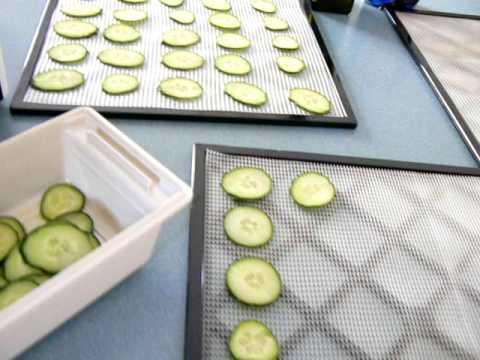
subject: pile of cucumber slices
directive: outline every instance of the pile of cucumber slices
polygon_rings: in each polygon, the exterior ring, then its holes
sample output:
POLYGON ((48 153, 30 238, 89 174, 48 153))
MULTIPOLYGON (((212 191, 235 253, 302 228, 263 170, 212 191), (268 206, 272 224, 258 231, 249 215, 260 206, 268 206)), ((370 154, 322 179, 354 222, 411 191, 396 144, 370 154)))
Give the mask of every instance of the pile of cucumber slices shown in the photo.
MULTIPOLYGON (((257 307, 272 305, 281 297, 283 285, 280 274, 271 263, 262 258, 249 256, 237 259, 229 267, 226 274, 226 285, 231 295, 237 300, 244 304, 257 307)), ((229 209, 224 218, 224 228, 227 238, 236 245, 248 248, 255 248, 267 246, 274 236, 274 225, 272 220, 266 212, 257 207, 243 205, 229 209)), ((274 360, 280 356, 280 344, 266 324, 256 320, 249 319, 241 322, 234 329, 229 340, 229 350, 236 360, 256 359, 261 360, 274 360)), ((252 167, 240 167, 231 170, 223 175, 221 186, 226 193, 238 201, 256 201, 264 199, 272 192, 273 186, 272 178, 264 169, 252 167)), ((335 187, 329 178, 317 172, 308 172, 302 174, 293 180, 290 189, 290 194, 295 203, 305 208, 321 208, 326 206, 334 200, 336 195, 335 187)))
POLYGON ((94 234, 94 224, 92 218, 83 211, 86 199, 82 192, 71 184, 58 184, 49 188, 43 195, 40 206, 40 213, 46 223, 28 233, 20 221, 14 217, 6 216, 0 217, 0 311, 12 304, 55 274, 59 272, 100 246, 100 242, 94 234))

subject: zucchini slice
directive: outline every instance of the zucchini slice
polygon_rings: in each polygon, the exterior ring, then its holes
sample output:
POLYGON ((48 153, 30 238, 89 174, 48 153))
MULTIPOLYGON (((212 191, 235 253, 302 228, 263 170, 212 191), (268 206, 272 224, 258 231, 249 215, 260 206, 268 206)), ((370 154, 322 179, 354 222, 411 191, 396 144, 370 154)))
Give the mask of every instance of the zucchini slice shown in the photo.
POLYGON ((288 56, 279 56, 276 60, 278 67, 284 72, 290 74, 297 74, 302 72, 306 67, 306 66, 303 60, 299 58, 288 56))
POLYGON ((90 233, 88 234, 89 238, 89 241, 92 248, 95 249, 101 246, 101 244, 97 237, 92 233, 90 233))
POLYGON ((78 63, 84 60, 88 55, 88 51, 83 45, 79 44, 62 44, 51 48, 48 50, 48 54, 49 58, 58 63, 73 64, 78 63))
POLYGON ((232 75, 246 75, 250 73, 252 69, 250 62, 245 58, 238 55, 228 54, 217 57, 215 63, 215 67, 220 71, 227 74, 232 75))
POLYGON ((0 223, 3 223, 10 226, 11 227, 16 231, 18 239, 18 242, 22 242, 26 236, 26 232, 25 228, 21 222, 17 219, 13 217, 9 216, 1 216, 0 219, 0 223))
POLYGON ((280 346, 278 341, 269 328, 263 323, 257 320, 244 320, 235 327, 229 339, 229 351, 236 360, 275 360, 279 358, 280 354, 280 346))
POLYGON ((263 211, 257 208, 243 206, 234 208, 228 211, 224 219, 224 230, 230 240, 236 244, 244 247, 253 248, 264 246, 273 239, 274 227, 270 217, 263 211))
POLYGON ((258 11, 265 13, 274 13, 277 11, 277 7, 273 2, 265 0, 252 0, 251 2, 251 6, 258 11))
POLYGON ((0 262, 4 260, 14 248, 18 242, 18 236, 16 231, 10 226, 4 223, 0 223, 0 262))
POLYGON ((220 29, 231 30, 235 30, 240 29, 241 25, 240 21, 236 16, 226 13, 220 12, 212 14, 209 18, 209 23, 214 26, 220 29))
POLYGON ((102 83, 102 90, 106 93, 112 95, 120 95, 127 94, 133 92, 138 89, 139 85, 139 80, 135 77, 131 75, 123 74, 114 74, 106 77, 102 83))
POLYGON ((289 29, 289 25, 287 21, 278 17, 274 16, 265 16, 263 20, 265 28, 272 31, 285 31, 289 29))
POLYGON ((185 78, 177 77, 163 80, 159 86, 159 91, 164 95, 175 99, 184 100, 191 100, 196 99, 202 96, 203 92, 201 85, 197 82, 193 80, 185 78))
POLYGON ((31 266, 26 263, 25 262, 21 253, 17 245, 10 253, 8 257, 5 261, 5 276, 7 280, 11 282, 33 275, 38 275, 42 274, 42 271, 31 266))
POLYGON ((94 17, 100 15, 102 12, 102 8, 94 3, 83 2, 81 3, 72 4, 63 6, 61 10, 63 14, 68 15, 66 16, 77 18, 94 17))
POLYGON ((183 29, 176 29, 165 32, 163 35, 162 42, 167 45, 175 47, 186 47, 194 45, 200 41, 200 36, 196 33, 192 31, 183 29))
POLYGON ((145 59, 144 55, 141 53, 136 51, 123 48, 112 48, 110 49, 106 49, 99 53, 98 58, 102 63, 108 65, 116 67, 125 68, 134 68, 143 66, 145 59))
POLYGON ((32 81, 32 86, 37 89, 43 91, 61 92, 62 91, 72 90, 79 87, 84 84, 85 80, 84 76, 81 72, 73 70, 64 70, 59 69, 38 73, 32 81))
POLYGON ((96 34, 98 30, 97 26, 88 22, 77 20, 66 20, 55 23, 54 28, 54 32, 63 37, 70 39, 78 39, 87 38, 92 36, 96 34))
POLYGON ((132 4, 143 4, 148 2, 150 0, 119 0, 122 1, 123 3, 132 4))
POLYGON ((58 220, 63 221, 65 221, 75 226, 81 230, 85 232, 89 233, 93 232, 94 227, 94 223, 91 217, 87 214, 83 212, 71 212, 73 213, 68 213, 59 217, 58 220))
POLYGON ((191 24, 195 22, 195 14, 189 11, 185 10, 176 10, 171 12, 170 11, 169 17, 174 21, 181 24, 187 25, 191 24))
POLYGON ((170 7, 178 7, 182 5, 184 1, 185 0, 160 0, 162 4, 163 4, 170 7))
POLYGON ((17 301, 38 286, 35 283, 29 280, 22 280, 15 282, 11 283, 4 288, 4 289, 0 291, 0 310, 3 310, 17 301))
POLYGON ((121 24, 115 24, 109 26, 104 32, 104 38, 112 42, 122 44, 131 43, 135 42, 139 40, 141 36, 140 32, 133 27, 127 25, 121 24))
POLYGON ((202 67, 205 61, 203 57, 193 52, 184 50, 179 50, 170 52, 164 55, 162 59, 162 63, 166 66, 173 69, 180 70, 193 70, 202 67))
POLYGON ((251 44, 250 40, 244 36, 240 34, 227 32, 222 34, 217 37, 217 45, 223 48, 237 50, 241 50, 249 48, 251 44))
POLYGON ((267 95, 264 90, 252 84, 244 82, 230 82, 225 85, 225 93, 231 97, 235 100, 246 105, 255 106, 261 106, 267 102, 267 95))
POLYGON ((291 51, 298 50, 300 46, 299 42, 294 38, 290 36, 283 35, 279 35, 274 37, 272 43, 274 47, 278 49, 291 51))
POLYGON ((290 90, 289 99, 301 108, 309 112, 316 114, 323 115, 329 113, 331 109, 331 103, 329 99, 321 93, 308 89, 299 88, 295 88, 290 90))
POLYGON ((231 10, 231 6, 228 0, 203 0, 203 4, 206 9, 217 11, 221 11, 225 12, 231 10))
POLYGON ((280 275, 273 265, 260 258, 254 257, 246 257, 235 261, 231 264, 227 271, 226 279, 227 287, 232 295, 239 301, 247 305, 264 306, 272 304, 278 300, 282 293, 283 284, 280 275))
POLYGON ((70 184, 63 183, 51 186, 44 194, 41 201, 40 210, 42 217, 48 220, 54 220, 63 215, 69 213, 83 210, 85 203, 85 197, 79 189, 70 184))
POLYGON ((264 198, 270 194, 272 190, 272 178, 266 171, 260 168, 248 167, 238 167, 231 170, 223 175, 221 185, 224 191, 231 196, 237 199, 244 200, 259 200, 264 198))
POLYGON ((148 15, 145 11, 136 9, 118 9, 113 12, 113 15, 115 19, 121 22, 129 24, 134 25, 144 22, 148 17, 148 15))
POLYGON ((308 172, 299 176, 293 181, 290 189, 290 193, 295 202, 301 206, 307 208, 321 208, 331 203, 336 198, 336 190, 333 184, 328 177, 316 172, 308 172))

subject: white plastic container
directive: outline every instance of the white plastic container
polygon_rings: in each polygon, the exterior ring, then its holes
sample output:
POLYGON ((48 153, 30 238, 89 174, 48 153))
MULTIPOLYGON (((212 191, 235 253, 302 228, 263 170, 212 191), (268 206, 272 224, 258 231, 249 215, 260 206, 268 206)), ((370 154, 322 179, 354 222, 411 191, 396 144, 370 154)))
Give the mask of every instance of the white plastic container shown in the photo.
POLYGON ((8 93, 8 86, 7 82, 6 69, 3 55, 1 47, 0 48, 0 102, 8 93))
POLYGON ((162 223, 189 203, 191 199, 190 188, 97 113, 89 108, 79 108, 58 117, 0 144, 0 163, 2 167, 0 179, 0 213, 18 217, 30 230, 43 222, 39 215, 39 202, 42 194, 48 186, 60 182, 71 182, 82 190, 87 198, 86 211, 92 215, 102 246, 63 271, 0 313, 0 359, 11 359, 71 317, 147 262, 160 232, 162 223))

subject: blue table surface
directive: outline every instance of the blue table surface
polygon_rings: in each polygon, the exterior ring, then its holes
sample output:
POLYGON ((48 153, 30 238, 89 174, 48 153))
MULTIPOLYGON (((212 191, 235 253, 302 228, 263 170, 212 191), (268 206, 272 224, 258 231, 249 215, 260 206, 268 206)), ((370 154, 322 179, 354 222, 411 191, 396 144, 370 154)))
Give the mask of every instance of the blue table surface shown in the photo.
MULTIPOLYGON (((356 130, 179 121, 126 120, 110 119, 119 128, 188 183, 190 179, 192 144, 200 142, 378 158, 467 166, 476 166, 475 162, 429 86, 401 42, 383 13, 357 0, 354 10, 349 16, 319 13, 315 15, 358 119, 359 124, 356 130)), ((21 359, 183 359, 186 290, 187 278, 188 211, 184 211, 165 227, 150 262, 142 269, 22 355, 21 359)), ((0 45, 3 49, 11 88, 15 88, 19 80, 24 62, 38 22, 47 0, 16 0, 2 2, 0 13, 0 45)), ((11 95, 0 105, 0 141, 13 136, 46 120, 45 116, 13 116, 8 112, 11 95)), ((421 0, 420 7, 434 10, 480 14, 480 0, 421 0)))

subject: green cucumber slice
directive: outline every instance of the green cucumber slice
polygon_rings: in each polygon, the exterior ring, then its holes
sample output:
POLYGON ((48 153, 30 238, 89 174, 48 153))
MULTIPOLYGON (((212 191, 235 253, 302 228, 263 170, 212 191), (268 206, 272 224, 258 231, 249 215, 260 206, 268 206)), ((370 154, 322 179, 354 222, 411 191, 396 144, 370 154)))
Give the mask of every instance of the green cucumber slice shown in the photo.
POLYGON ((278 10, 276 6, 273 2, 264 0, 252 0, 251 2, 251 6, 255 9, 261 12, 266 13, 274 13, 278 10))
POLYGON ((8 285, 2 290, 0 292, 0 310, 3 310, 17 301, 38 286, 35 283, 29 280, 23 280, 21 281, 13 282, 8 285))
POLYGON ((244 206, 234 208, 228 211, 224 219, 224 230, 230 240, 236 244, 245 247, 252 248, 264 246, 273 238, 274 230, 273 223, 268 215, 263 211, 257 208, 244 206))
POLYGON ((68 213, 80 211, 82 210, 85 204, 85 197, 79 189, 70 184, 63 183, 51 186, 44 194, 41 201, 40 210, 42 217, 48 220, 54 220, 63 215, 68 213))
POLYGON ((33 282, 39 286, 40 285, 44 283, 51 278, 50 277, 50 276, 43 274, 39 275, 33 275, 26 278, 25 279, 25 280, 29 280, 33 282))
POLYGON ((5 276, 8 281, 12 282, 31 275, 38 275, 42 274, 42 271, 31 266, 26 263, 25 262, 21 253, 17 245, 10 253, 6 260, 4 265, 5 269, 5 276))
POLYGON ((187 47, 195 44, 200 41, 200 36, 195 32, 183 29, 175 29, 165 32, 163 36, 162 42, 167 45, 175 47, 187 47))
POLYGON ((91 37, 97 33, 98 29, 95 25, 88 22, 77 20, 66 20, 55 23, 54 27, 54 31, 59 35, 66 38, 71 39, 79 39, 91 37))
POLYGON ((159 91, 164 95, 175 99, 184 100, 191 100, 196 99, 202 96, 203 92, 201 85, 197 82, 193 80, 185 78, 177 77, 163 80, 159 86, 159 91))
POLYGON ((278 17, 274 16, 265 16, 263 20, 264 20, 264 25, 266 29, 273 31, 284 31, 289 29, 289 25, 287 21, 278 17))
POLYGON ((217 45, 224 48, 236 50, 241 50, 249 48, 251 44, 250 40, 244 36, 240 34, 234 33, 227 33, 220 34, 217 38, 217 45))
POLYGON ((262 306, 270 305, 278 300, 282 293, 283 284, 280 275, 273 265, 260 258, 252 257, 247 257, 234 261, 228 269, 226 277, 227 287, 232 295, 239 301, 247 305, 262 306))
POLYGON ((92 17, 99 16, 102 12, 102 8, 97 5, 92 3, 82 2, 83 3, 72 4, 63 6, 61 10, 63 14, 68 16, 77 18, 92 17))
POLYGON ((292 51, 299 49, 300 45, 296 39, 290 36, 283 35, 279 35, 274 37, 272 42, 274 47, 278 49, 292 51))
POLYGON ((48 50, 48 54, 49 58, 56 62, 60 63, 71 64, 78 63, 84 60, 88 55, 88 51, 83 45, 79 44, 62 44, 51 48, 48 50))
POLYGON ((163 4, 170 7, 177 7, 182 5, 184 1, 185 0, 160 0, 162 4, 163 4))
POLYGON ((150 0, 119 0, 122 1, 123 3, 132 4, 143 4, 148 2, 150 0))
POLYGON ((264 198, 270 194, 272 190, 272 178, 266 171, 260 168, 248 167, 237 167, 224 174, 222 178, 221 186, 226 193, 237 199, 246 200, 259 200, 264 198))
POLYGON ((101 244, 97 237, 92 233, 89 233, 89 241, 92 248, 95 249, 101 246, 101 244))
POLYGON ((23 225, 19 220, 13 217, 9 216, 1 216, 0 219, 0 223, 3 223, 10 226, 11 227, 16 231, 18 239, 18 242, 22 242, 24 239, 26 235, 25 227, 23 225))
POLYGON ((219 12, 220 13, 215 13, 210 16, 209 19, 209 23, 214 26, 221 29, 232 30, 236 30, 240 28, 241 26, 240 20, 235 16, 227 13, 219 12))
POLYGON ((303 71, 306 67, 306 66, 303 60, 299 58, 288 56, 279 56, 276 60, 277 64, 280 69, 286 73, 291 74, 297 74, 303 71))
POLYGON ((0 290, 4 288, 4 287, 8 285, 8 281, 5 279, 3 267, 0 267, 0 290))
POLYGON ((106 77, 102 83, 102 90, 106 93, 112 95, 120 95, 127 94, 133 92, 138 89, 139 85, 140 85, 139 80, 135 77, 130 75, 124 74, 114 74, 106 77))
POLYGON ((280 345, 270 329, 263 323, 257 320, 244 320, 235 327, 229 339, 229 351, 236 360, 275 360, 279 358, 280 354, 280 345))
POLYGON ((230 82, 225 85, 225 93, 231 97, 235 100, 246 105, 255 106, 261 106, 267 102, 267 94, 260 88, 252 84, 244 82, 230 82))
POLYGON ((208 9, 216 11, 223 11, 223 12, 231 10, 231 6, 228 0, 203 0, 203 5, 208 9))
POLYGON ((331 103, 329 99, 321 93, 308 89, 299 88, 295 88, 290 90, 289 99, 301 108, 309 112, 316 114, 323 115, 329 113, 331 109, 331 103))
POLYGON ((182 70, 193 70, 202 67, 204 63, 204 58, 201 56, 193 52, 184 50, 179 50, 170 52, 163 56, 162 63, 166 66, 173 69, 182 70))
POLYGON ((14 228, 4 223, 0 223, 0 262, 7 257, 14 248, 18 242, 18 237, 17 233, 14 228))
POLYGON ((148 14, 144 11, 136 9, 118 9, 113 12, 113 15, 115 19, 121 22, 134 25, 137 24, 144 22, 148 17, 148 14))
POLYGON ((215 62, 215 67, 220 71, 227 74, 234 75, 246 75, 250 73, 252 69, 251 65, 248 60, 238 55, 227 54, 218 57, 215 62))
POLYGON ((112 48, 110 49, 106 49, 99 53, 98 58, 102 63, 108 65, 116 67, 125 68, 134 68, 143 66, 145 59, 144 55, 141 53, 136 51, 123 48, 112 48))
POLYGON ((130 26, 122 24, 115 24, 110 26, 105 30, 104 35, 105 39, 113 42, 122 44, 135 42, 139 40, 141 36, 140 32, 134 28, 130 26))
POLYGON ((295 202, 301 206, 307 208, 321 208, 331 203, 336 198, 336 190, 333 184, 328 177, 316 172, 308 172, 299 176, 293 181, 290 189, 290 193, 295 202))
POLYGON ((35 77, 32 82, 32 86, 37 89, 43 91, 47 91, 58 92, 63 91, 72 90, 81 86, 85 81, 84 75, 80 72, 73 70, 59 70, 52 70, 44 72, 38 73, 35 77))
POLYGON ((65 221, 75 226, 81 230, 85 232, 91 233, 93 231, 94 227, 94 223, 91 217, 87 214, 83 212, 74 212, 72 213, 68 213, 59 217, 58 216, 58 220, 63 221, 65 221))
POLYGON ((191 24, 195 22, 195 14, 189 11, 185 10, 174 10, 176 11, 172 11, 169 15, 170 19, 178 23, 186 25, 191 24))

